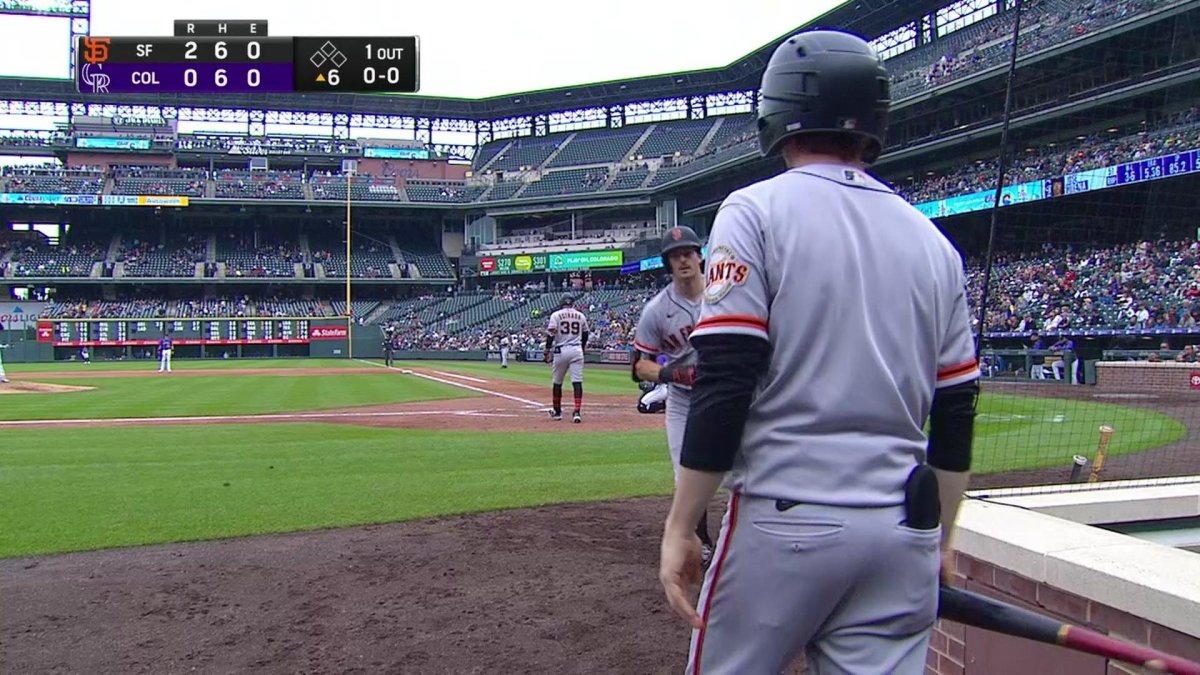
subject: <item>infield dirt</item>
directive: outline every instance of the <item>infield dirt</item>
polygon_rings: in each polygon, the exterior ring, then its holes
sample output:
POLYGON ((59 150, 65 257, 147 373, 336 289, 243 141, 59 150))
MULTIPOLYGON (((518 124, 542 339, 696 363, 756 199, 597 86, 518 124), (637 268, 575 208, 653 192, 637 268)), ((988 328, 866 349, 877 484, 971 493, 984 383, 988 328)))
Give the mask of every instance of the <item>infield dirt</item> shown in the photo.
MULTIPOLYGON (((468 674, 627 673, 635 675, 683 672, 691 632, 666 607, 657 577, 658 540, 669 503, 666 499, 639 499, 595 504, 561 505, 435 520, 302 533, 0 561, 5 597, 0 619, 0 659, 8 672, 153 673, 195 672, 468 674)), ((723 505, 714 501, 709 523, 715 535, 723 505)))
POLYGON ((95 387, 67 385, 59 385, 36 382, 11 381, 7 383, 0 383, 0 395, 40 394, 49 393, 65 393, 91 390, 95 387))

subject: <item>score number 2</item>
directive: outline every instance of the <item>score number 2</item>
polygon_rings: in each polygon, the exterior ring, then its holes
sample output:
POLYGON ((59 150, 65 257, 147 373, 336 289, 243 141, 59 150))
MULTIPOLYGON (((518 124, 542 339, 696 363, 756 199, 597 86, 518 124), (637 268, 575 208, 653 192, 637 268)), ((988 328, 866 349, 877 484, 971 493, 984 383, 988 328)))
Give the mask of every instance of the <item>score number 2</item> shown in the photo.
MULTIPOLYGON (((251 60, 256 60, 260 58, 261 50, 261 44, 256 41, 251 41, 247 43, 247 58, 251 60)), ((228 54, 227 43, 224 41, 215 42, 214 49, 214 56, 220 60, 227 58, 228 54)), ((188 41, 186 44, 185 59, 192 60, 197 59, 196 52, 199 45, 194 41, 188 41)))

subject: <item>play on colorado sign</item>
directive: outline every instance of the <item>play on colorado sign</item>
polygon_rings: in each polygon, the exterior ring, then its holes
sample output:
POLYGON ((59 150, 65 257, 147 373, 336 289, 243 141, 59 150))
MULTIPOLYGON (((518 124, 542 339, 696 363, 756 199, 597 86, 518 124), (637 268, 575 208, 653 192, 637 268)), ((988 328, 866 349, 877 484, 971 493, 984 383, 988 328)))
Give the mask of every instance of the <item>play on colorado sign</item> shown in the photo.
POLYGON ((620 267, 623 262, 623 250, 601 250, 599 251, 587 251, 560 253, 554 253, 550 255, 550 269, 555 271, 607 267, 620 267))

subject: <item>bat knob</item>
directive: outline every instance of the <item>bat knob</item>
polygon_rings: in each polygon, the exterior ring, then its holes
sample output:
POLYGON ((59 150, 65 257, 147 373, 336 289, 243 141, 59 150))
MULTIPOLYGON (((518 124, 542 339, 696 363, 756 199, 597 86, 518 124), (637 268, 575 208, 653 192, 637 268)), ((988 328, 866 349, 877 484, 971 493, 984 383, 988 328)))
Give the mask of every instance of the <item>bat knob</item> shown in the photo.
POLYGON ((1144 668, 1158 672, 1168 672, 1168 666, 1160 659, 1151 659, 1142 664, 1144 668))

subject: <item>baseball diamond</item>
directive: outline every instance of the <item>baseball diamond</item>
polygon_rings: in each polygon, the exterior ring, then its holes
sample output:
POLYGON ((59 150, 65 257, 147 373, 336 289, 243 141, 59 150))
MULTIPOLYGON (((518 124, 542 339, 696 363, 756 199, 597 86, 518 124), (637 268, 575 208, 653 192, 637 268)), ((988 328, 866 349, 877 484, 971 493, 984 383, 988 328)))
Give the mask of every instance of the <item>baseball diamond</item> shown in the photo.
POLYGON ((0 2, 0 256, 0 668, 15 673, 723 674, 756 671, 968 675, 1023 672, 1138 673, 1130 657, 1200 662, 1200 146, 1200 0, 961 0, 773 3, 703 8, 671 2, 589 7, 587 21, 537 0, 445 9, 345 0, 319 14, 302 3, 263 3, 262 16, 221 16, 214 4, 73 2, 0 2), (1003 601, 1009 621, 986 617, 993 601, 1003 601), (159 51, 187 60, 150 66, 159 51))

